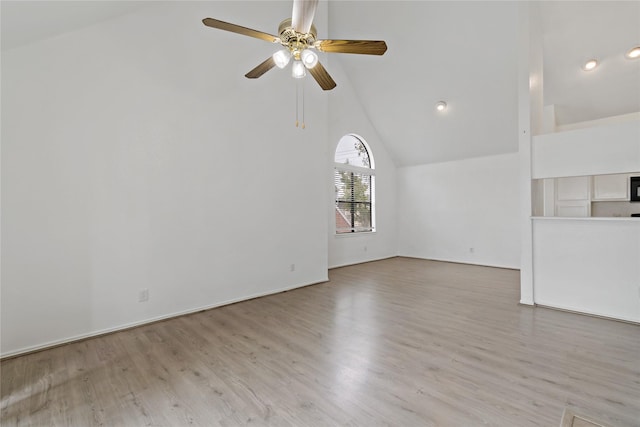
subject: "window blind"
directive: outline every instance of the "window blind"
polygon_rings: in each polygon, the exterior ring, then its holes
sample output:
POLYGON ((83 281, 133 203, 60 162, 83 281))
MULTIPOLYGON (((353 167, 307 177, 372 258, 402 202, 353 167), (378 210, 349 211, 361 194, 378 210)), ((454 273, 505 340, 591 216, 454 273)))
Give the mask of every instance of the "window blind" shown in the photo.
POLYGON ((336 233, 340 234, 367 231, 373 231, 372 210, 372 197, 374 177, 370 174, 341 169, 336 167, 334 176, 336 220, 336 233))

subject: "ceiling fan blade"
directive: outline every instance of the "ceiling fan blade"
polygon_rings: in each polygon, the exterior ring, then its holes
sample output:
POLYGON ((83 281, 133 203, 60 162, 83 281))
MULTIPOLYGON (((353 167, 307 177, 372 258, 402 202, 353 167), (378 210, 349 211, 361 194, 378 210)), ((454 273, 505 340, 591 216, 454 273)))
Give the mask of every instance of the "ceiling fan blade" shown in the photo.
POLYGON ((269 58, 247 73, 245 77, 253 79, 258 78, 271 69, 275 66, 275 62, 271 56, 269 58))
POLYGON ((324 52, 343 53, 378 55, 382 55, 387 51, 387 46, 384 41, 364 40, 320 40, 315 43, 315 47, 319 50, 324 52))
POLYGON ((293 4, 292 19, 292 26, 296 32, 306 34, 310 32, 311 27, 315 13, 317 8, 318 0, 294 0, 293 4))
POLYGON ((204 18, 203 21, 204 25, 211 27, 244 35, 256 38, 270 42, 275 43, 280 41, 279 37, 266 33, 230 23, 211 18, 204 18))
POLYGON ((323 90, 330 90, 336 87, 336 83, 335 82, 323 66, 318 62, 313 68, 309 69, 310 73, 323 90))

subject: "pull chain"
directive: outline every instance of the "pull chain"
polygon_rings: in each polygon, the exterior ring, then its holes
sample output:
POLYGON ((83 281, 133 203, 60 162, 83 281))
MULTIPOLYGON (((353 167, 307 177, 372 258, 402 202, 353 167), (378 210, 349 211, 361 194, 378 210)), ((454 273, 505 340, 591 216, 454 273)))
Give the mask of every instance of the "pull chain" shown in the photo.
POLYGON ((300 83, 302 87, 302 123, 301 128, 304 129, 305 129, 305 111, 304 92, 304 83, 302 80, 300 83))
POLYGON ((295 127, 301 127, 301 129, 305 129, 304 104, 304 86, 300 86, 303 84, 302 79, 299 79, 296 83, 296 116, 295 127), (302 123, 299 122, 300 100, 302 104, 302 123))
POLYGON ((298 115, 298 100, 299 96, 298 94, 299 88, 299 84, 300 83, 296 82, 296 91, 295 95, 296 99, 295 104, 295 113, 296 117, 295 126, 297 127, 299 126, 298 115))

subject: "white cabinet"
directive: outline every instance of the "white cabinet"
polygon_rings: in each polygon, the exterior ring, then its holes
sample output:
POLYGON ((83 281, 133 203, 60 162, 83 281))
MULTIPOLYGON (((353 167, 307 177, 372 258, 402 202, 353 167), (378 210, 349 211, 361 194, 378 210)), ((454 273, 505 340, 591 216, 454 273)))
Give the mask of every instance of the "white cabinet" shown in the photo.
POLYGON ((559 178, 555 179, 555 192, 554 215, 560 217, 587 217, 591 216, 590 181, 589 177, 583 176, 581 177, 573 177, 559 178))
POLYGON ((534 180, 532 187, 532 212, 533 216, 558 217, 589 217, 593 215, 601 217, 628 217, 630 213, 636 213, 639 206, 629 202, 630 198, 630 177, 640 176, 640 172, 626 173, 586 176, 549 178, 534 180))
POLYGON ((589 177, 585 176, 579 177, 568 177, 556 179, 556 201, 562 201, 589 200, 589 177))
POLYGON ((629 174, 612 174, 610 175, 601 175, 593 176, 593 201, 629 201, 629 174))

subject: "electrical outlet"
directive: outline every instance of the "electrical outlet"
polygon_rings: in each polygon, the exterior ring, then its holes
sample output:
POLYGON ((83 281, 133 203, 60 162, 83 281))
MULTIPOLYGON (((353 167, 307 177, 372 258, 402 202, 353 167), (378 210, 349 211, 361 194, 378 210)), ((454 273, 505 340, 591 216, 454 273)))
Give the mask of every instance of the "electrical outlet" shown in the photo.
POLYGON ((290 267, 290 271, 293 272, 295 271, 295 264, 291 264, 290 267))
POLYGON ((149 299, 149 290, 146 288, 139 291, 138 300, 140 302, 147 302, 149 299))
POLYGON ((364 246, 364 252, 367 252, 368 249, 367 246, 364 246))
POLYGON ((474 253, 475 252, 475 248, 474 247, 470 247, 469 250, 470 253, 474 253))

